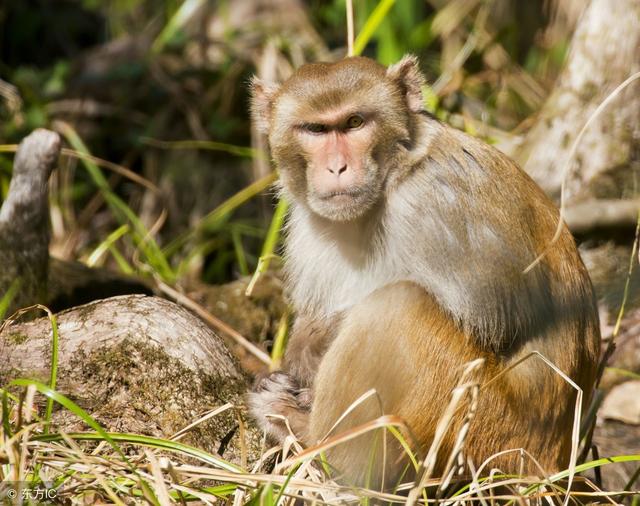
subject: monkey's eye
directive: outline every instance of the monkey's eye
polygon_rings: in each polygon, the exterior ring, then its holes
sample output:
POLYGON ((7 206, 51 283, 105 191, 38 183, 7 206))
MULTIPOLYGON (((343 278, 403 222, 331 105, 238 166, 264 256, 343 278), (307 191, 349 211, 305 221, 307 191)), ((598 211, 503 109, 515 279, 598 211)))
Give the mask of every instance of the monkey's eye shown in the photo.
POLYGON ((364 119, 359 115, 351 115, 347 120, 346 124, 348 129, 354 129, 358 128, 364 123, 364 119))
POLYGON ((327 129, 326 125, 321 124, 317 123, 309 123, 304 125, 305 130, 312 133, 317 134, 324 133, 328 130, 327 129))

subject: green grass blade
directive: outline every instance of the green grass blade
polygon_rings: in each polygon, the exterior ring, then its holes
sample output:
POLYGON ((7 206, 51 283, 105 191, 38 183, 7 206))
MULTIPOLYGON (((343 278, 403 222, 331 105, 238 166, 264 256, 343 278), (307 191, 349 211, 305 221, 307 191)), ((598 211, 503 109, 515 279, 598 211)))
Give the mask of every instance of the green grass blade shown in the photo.
POLYGON ((283 198, 281 198, 276 207, 273 218, 268 231, 261 253, 261 257, 273 256, 280 237, 280 233, 285 219, 288 208, 288 202, 283 198))
POLYGON ((86 263, 89 267, 94 267, 100 259, 111 247, 114 243, 129 232, 130 228, 128 224, 123 224, 114 231, 92 251, 87 260, 86 263))
POLYGON ((354 45, 354 55, 360 55, 388 13, 391 8, 395 3, 395 0, 381 0, 366 21, 356 39, 354 45))
POLYGON ((295 465, 289 472, 283 484, 280 488, 278 494, 275 499, 274 504, 277 505, 282 497, 289 483, 293 476, 293 475, 297 470, 300 467, 301 463, 296 465, 295 465))
MULTIPOLYGON (((194 447, 175 441, 149 436, 135 434, 107 432, 102 430, 95 433, 70 433, 66 435, 74 440, 85 441, 99 441, 104 440, 122 443, 136 444, 190 456, 218 468, 233 472, 245 472, 242 468, 209 453, 194 447)), ((63 440, 61 436, 56 434, 45 434, 34 436, 34 440, 50 442, 63 440)))
POLYGON ((272 483, 268 483, 263 487, 259 497, 259 506, 275 506, 273 486, 272 483))
MULTIPOLYGON (((51 367, 49 385, 50 391, 55 391, 57 384, 58 358, 59 348, 59 336, 56 316, 51 311, 46 309, 50 322, 52 330, 52 350, 51 367)), ((54 399, 48 396, 45 414, 45 418, 46 424, 44 428, 45 432, 48 431, 52 416, 54 399)))
POLYGON ((154 41, 150 50, 154 53, 160 52, 168 42, 172 40, 189 20, 193 17, 199 8, 204 4, 205 0, 185 0, 168 22, 165 27, 160 33, 154 41))
MULTIPOLYGON (((584 463, 575 467, 575 474, 581 473, 595 468, 616 463, 629 462, 640 462, 640 454, 636 455, 624 455, 611 457, 607 457, 584 463)), ((567 478, 570 474, 570 470, 565 470, 551 476, 546 480, 539 483, 532 484, 521 492, 521 496, 526 496, 536 492, 542 487, 546 486, 550 483, 556 483, 567 478)), ((467 485, 454 495, 458 495, 468 489, 469 485, 467 485)), ((509 505, 516 504, 516 500, 512 500, 505 504, 509 505)), ((492 478, 495 479, 497 475, 492 478)))
POLYGON ((288 209, 288 202, 282 197, 277 205, 264 243, 256 270, 246 290, 247 295, 251 294, 256 283, 260 276, 268 270, 271 259, 277 256, 274 252, 279 240, 281 231, 288 209))
POLYGON ((289 323, 290 315, 288 311, 285 311, 280 320, 274 341, 271 355, 272 363, 270 369, 274 371, 280 368, 286 346, 289 329, 289 323))
POLYGON ((219 486, 209 487, 203 487, 201 490, 221 498, 226 498, 237 490, 238 486, 234 484, 224 484, 219 486))
POLYGON ((135 270, 124 257, 120 252, 114 244, 109 247, 109 251, 115 260, 117 264, 120 271, 127 275, 135 275, 135 270))
POLYGON ((7 290, 0 299, 0 321, 3 319, 11 303, 17 294, 20 288, 21 282, 21 278, 15 278, 12 282, 7 290))
POLYGON ((231 236, 238 265, 240 272, 242 276, 248 276, 249 272, 249 269, 247 261, 246 256, 242 242, 242 232, 235 226, 231 228, 231 236))

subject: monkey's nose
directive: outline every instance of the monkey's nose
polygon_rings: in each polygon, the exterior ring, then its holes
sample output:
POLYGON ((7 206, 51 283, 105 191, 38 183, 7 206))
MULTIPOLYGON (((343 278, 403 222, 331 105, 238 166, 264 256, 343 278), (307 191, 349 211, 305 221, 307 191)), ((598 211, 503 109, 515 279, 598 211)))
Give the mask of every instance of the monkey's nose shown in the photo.
POLYGON ((346 164, 338 168, 336 168, 328 167, 329 172, 331 172, 331 173, 339 176, 347 170, 347 166, 346 164))

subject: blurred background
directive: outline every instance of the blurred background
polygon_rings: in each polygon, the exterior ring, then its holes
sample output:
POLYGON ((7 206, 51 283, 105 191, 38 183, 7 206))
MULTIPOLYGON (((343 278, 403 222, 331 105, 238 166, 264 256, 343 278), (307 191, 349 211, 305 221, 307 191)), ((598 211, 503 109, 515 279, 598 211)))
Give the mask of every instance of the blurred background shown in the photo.
MULTIPOLYGON (((52 181, 52 254, 61 259, 79 259, 92 265, 107 265, 126 272, 154 272, 167 280, 194 279, 217 284, 254 272, 274 206, 267 188, 271 169, 263 140, 251 135, 248 112, 247 81, 254 72, 270 80, 280 80, 305 61, 341 58, 346 52, 345 1, 257 0, 212 1, 206 0, 5 0, 0 7, 0 144, 12 145, 38 126, 60 131, 68 148, 52 181), (140 247, 149 230, 160 248, 140 247), (218 207, 234 195, 236 199, 222 209, 218 207), (128 210, 140 220, 131 224, 128 210), (99 159, 80 158, 83 153, 99 159)), ((356 34, 374 28, 362 53, 388 65, 409 51, 419 56, 430 83, 427 106, 442 119, 498 145, 514 145, 542 105, 562 67, 575 24, 587 2, 583 0, 493 0, 443 0, 386 2, 355 0, 356 34)), ((10 179, 13 152, 0 153, 0 195, 5 197, 10 179)))

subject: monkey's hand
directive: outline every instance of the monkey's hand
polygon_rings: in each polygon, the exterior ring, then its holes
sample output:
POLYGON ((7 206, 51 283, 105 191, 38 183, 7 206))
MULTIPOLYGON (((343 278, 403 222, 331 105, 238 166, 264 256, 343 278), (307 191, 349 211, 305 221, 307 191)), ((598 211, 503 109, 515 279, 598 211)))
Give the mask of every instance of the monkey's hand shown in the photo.
POLYGON ((307 435, 309 414, 312 402, 312 391, 308 388, 301 388, 296 379, 284 372, 275 372, 257 380, 248 397, 249 410, 259 425, 263 429, 278 442, 282 442, 292 432, 300 440, 304 441, 307 435), (290 428, 287 427, 287 421, 290 428))

